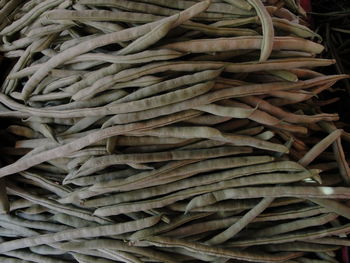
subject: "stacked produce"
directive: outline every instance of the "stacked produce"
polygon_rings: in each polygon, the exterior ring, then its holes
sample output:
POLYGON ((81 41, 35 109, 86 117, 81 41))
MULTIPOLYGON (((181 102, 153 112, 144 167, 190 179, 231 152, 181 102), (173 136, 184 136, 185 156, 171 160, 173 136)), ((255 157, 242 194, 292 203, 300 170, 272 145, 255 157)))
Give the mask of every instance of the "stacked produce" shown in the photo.
POLYGON ((338 249, 349 244, 350 220, 350 171, 341 140, 349 141, 350 137, 336 113, 322 113, 321 108, 326 102, 318 100, 318 94, 336 84, 338 80, 346 79, 348 75, 323 75, 315 70, 334 64, 333 60, 318 58, 324 49, 321 37, 306 26, 305 13, 297 1, 225 0, 200 1, 134 0, 34 0, 26 1, 0 1, 1 55, 7 59, 2 64, 4 74, 0 95, 1 109, 0 114, 3 122, 0 177, 0 255, 0 262, 69 262, 92 263, 125 262, 217 262, 337 262, 335 256, 338 249))

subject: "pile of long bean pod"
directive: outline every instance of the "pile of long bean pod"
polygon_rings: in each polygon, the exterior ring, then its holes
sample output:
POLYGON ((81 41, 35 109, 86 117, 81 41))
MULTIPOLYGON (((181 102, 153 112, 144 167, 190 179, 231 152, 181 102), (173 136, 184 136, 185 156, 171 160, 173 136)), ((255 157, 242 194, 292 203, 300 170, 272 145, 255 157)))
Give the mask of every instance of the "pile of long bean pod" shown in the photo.
POLYGON ((0 5, 0 54, 5 57, 0 98, 0 114, 2 121, 0 184, 0 262, 23 262, 54 263, 165 262, 295 262, 338 262, 335 257, 337 249, 350 244, 347 235, 350 231, 350 170, 342 145, 343 140, 349 141, 350 137, 336 113, 322 113, 321 108, 326 102, 318 100, 317 95, 348 75, 323 75, 315 70, 334 64, 333 60, 318 58, 323 49, 321 37, 305 25, 305 13, 297 1, 225 0, 200 1, 186 0, 169 1, 165 0, 1 0, 0 5))

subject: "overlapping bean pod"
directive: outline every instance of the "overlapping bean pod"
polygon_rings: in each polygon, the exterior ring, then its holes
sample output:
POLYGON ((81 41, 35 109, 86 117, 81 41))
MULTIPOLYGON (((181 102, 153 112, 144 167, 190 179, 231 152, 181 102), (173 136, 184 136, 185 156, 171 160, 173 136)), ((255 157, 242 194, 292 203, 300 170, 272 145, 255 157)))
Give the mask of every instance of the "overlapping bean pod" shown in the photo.
POLYGON ((324 50, 320 36, 301 22, 303 13, 298 1, 226 0, 117 0, 36 0, 0 2, 0 49, 4 76, 1 76, 0 115, 3 119, 0 178, 0 262, 129 262, 336 262, 333 251, 350 244, 345 235, 349 232, 350 170, 341 139, 350 140, 336 113, 323 113, 315 97, 348 75, 323 75, 314 68, 332 65, 336 61, 317 57, 324 50))

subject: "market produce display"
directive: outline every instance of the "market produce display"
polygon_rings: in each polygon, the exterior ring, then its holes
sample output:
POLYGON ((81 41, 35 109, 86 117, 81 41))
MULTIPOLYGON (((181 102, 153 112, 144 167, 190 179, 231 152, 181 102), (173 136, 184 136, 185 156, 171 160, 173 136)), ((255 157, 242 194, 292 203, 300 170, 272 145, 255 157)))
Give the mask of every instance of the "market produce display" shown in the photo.
POLYGON ((335 255, 339 249, 350 244, 347 234, 350 230, 350 170, 343 145, 350 137, 336 112, 322 112, 323 101, 317 96, 323 91, 332 90, 339 80, 348 79, 348 75, 324 75, 317 69, 335 64, 334 60, 320 58, 323 51, 322 37, 309 28, 305 19, 306 13, 296 0, 273 1, 249 0, 44 0, 1 0, 0 4, 1 66, 0 116, 2 121, 0 184, 0 261, 12 263, 23 262, 54 263, 165 262, 276 262, 301 263, 338 262, 335 255))

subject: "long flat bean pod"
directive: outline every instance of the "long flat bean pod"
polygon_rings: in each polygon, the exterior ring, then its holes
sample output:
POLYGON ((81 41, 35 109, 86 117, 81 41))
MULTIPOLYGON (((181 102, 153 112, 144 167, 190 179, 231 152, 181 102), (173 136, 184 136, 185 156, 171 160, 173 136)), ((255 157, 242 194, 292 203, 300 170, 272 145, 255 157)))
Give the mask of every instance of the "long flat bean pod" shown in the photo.
POLYGON ((95 237, 107 235, 115 235, 129 232, 146 228, 155 224, 159 221, 159 217, 155 216, 156 217, 151 217, 134 221, 112 225, 89 227, 71 230, 66 230, 58 232, 51 234, 47 234, 26 238, 10 241, 4 242, 0 245, 0 249, 1 253, 31 246, 46 244, 73 239, 95 237))

